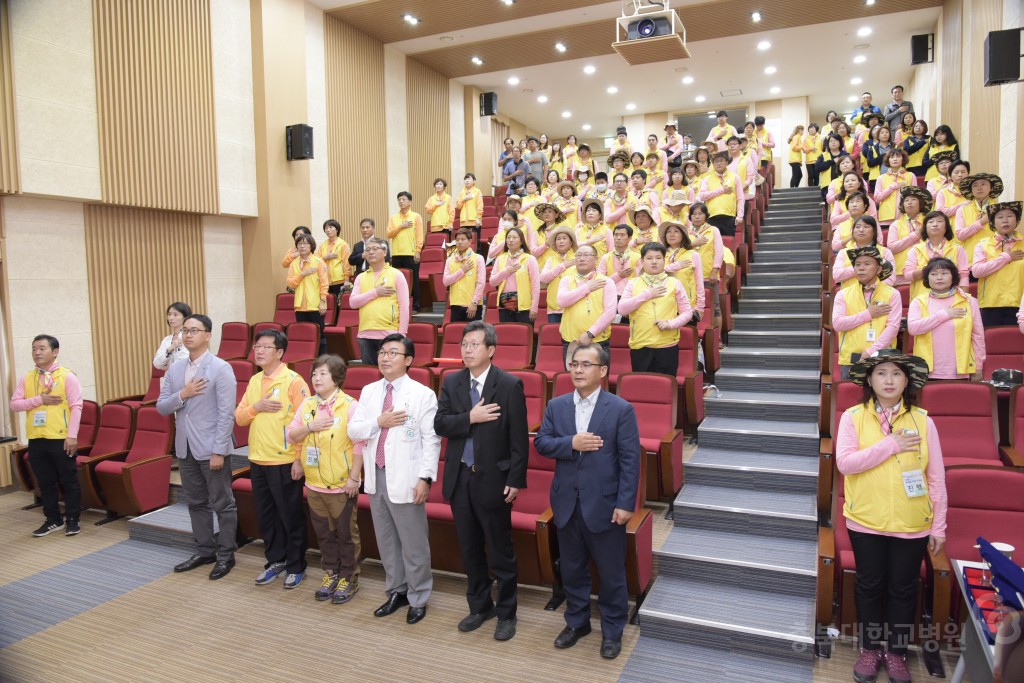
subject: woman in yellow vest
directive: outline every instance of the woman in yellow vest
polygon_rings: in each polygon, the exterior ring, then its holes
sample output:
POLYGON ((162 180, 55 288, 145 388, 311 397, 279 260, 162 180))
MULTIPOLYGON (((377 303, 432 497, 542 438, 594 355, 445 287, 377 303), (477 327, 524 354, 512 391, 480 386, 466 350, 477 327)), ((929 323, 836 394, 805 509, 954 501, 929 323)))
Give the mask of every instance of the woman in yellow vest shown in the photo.
POLYGON ((507 230, 506 237, 506 250, 495 260, 490 279, 490 285, 498 289, 499 322, 515 322, 530 323, 535 320, 538 312, 540 295, 540 274, 537 259, 526 250, 526 238, 520 229, 512 227, 507 230))
POLYGON ((926 170, 925 178, 929 181, 939 177, 938 160, 935 155, 946 152, 951 153, 953 159, 958 159, 960 155, 959 143, 949 126, 945 124, 937 126, 932 136, 930 145, 927 146, 923 159, 923 165, 926 170))
POLYGON ((789 149, 788 161, 791 171, 790 188, 794 188, 799 187, 803 176, 803 141, 804 125, 796 125, 787 142, 789 149))
POLYGON ((571 171, 568 170, 565 158, 563 154, 561 142, 555 140, 551 145, 549 156, 549 168, 556 171, 560 178, 570 178, 571 171))
POLYGON ((351 249, 347 242, 340 238, 340 224, 334 219, 329 219, 323 223, 323 230, 328 239, 320 245, 316 253, 327 264, 329 284, 328 293, 335 295, 335 307, 339 306, 342 291, 348 287, 353 268, 348 261, 351 254, 351 249))
POLYGON ((287 281, 288 286, 294 290, 294 304, 296 320, 300 322, 314 322, 320 327, 320 354, 326 353, 326 338, 324 334, 324 317, 327 307, 327 295, 330 283, 326 263, 315 254, 316 246, 315 239, 310 235, 300 234, 296 241, 298 256, 290 266, 287 281))
POLYGON ((574 176, 577 169, 579 146, 575 135, 571 134, 567 136, 565 144, 562 150, 562 154, 565 165, 565 172, 563 175, 570 178, 574 176))
POLYGON ((993 232, 976 247, 972 273, 978 280, 978 297, 984 327, 1017 324, 1016 315, 1024 290, 1024 239, 1017 230, 1021 218, 1022 202, 1014 201, 989 205, 986 209, 989 228, 993 232))
POLYGON ((333 604, 345 604, 358 592, 358 583, 353 580, 357 560, 356 549, 351 530, 352 518, 356 511, 363 466, 363 442, 353 443, 348 436, 348 423, 357 405, 355 400, 341 391, 347 368, 341 358, 331 355, 318 358, 313 365, 311 378, 314 395, 304 400, 296 412, 287 432, 289 442, 300 445, 298 455, 292 466, 292 479, 305 478, 306 495, 311 522, 318 540, 324 577, 314 596, 319 601, 331 600, 333 604))
MULTIPOLYGON (((859 172, 856 168, 856 162, 848 154, 838 158, 832 180, 826 186, 827 190, 825 198, 830 210, 834 207, 835 202, 838 195, 843 189, 844 180, 848 174, 854 174, 860 176, 859 172)), ((870 189, 869 185, 865 183, 864 186, 870 189)))
POLYGON ((452 196, 447 192, 447 181, 442 178, 436 178, 434 184, 435 194, 430 197, 425 205, 425 210, 429 217, 429 224, 428 229, 430 233, 443 232, 450 237, 455 214, 452 196))
MULTIPOLYGON (((874 219, 877 227, 873 203, 863 190, 855 190, 848 193, 844 186, 839 198, 834 206, 830 220, 834 226, 834 230, 831 244, 834 251, 839 251, 851 239, 853 227, 862 216, 867 216, 874 219)), ((875 237, 876 243, 882 244, 882 230, 878 226, 875 237)), ((860 177, 851 173, 847 177, 860 177)))
POLYGON ((929 174, 934 173, 928 180, 926 186, 927 191, 936 199, 941 190, 949 185, 951 181, 949 175, 952 165, 958 158, 956 152, 948 150, 934 153, 931 157, 932 165, 929 169, 929 174))
POLYGON ((688 230, 682 223, 668 221, 658 225, 659 242, 666 247, 666 261, 665 272, 678 279, 682 285, 695 312, 690 322, 694 324, 700 320, 704 310, 705 300, 703 266, 699 252, 693 249, 688 230))
POLYGON ((560 181, 556 187, 556 191, 557 195, 552 202, 565 217, 563 224, 568 225, 571 229, 575 229, 578 220, 579 208, 579 201, 576 197, 576 187, 574 182, 570 180, 560 181))
POLYGON ((967 252, 969 261, 973 266, 978 244, 990 234, 983 228, 990 228, 987 209, 1004 190, 1003 181, 999 176, 987 173, 977 173, 966 176, 960 183, 960 191, 966 201, 957 212, 954 225, 954 234, 967 252))
MULTIPOLYGON (((696 164, 696 173, 691 177, 688 173, 688 184, 693 188, 695 193, 699 191, 700 186, 702 182, 711 172, 711 151, 706 147, 698 147, 694 155, 694 160, 696 164)), ((686 170, 684 165, 684 171, 686 170)))
POLYGON ((451 313, 450 318, 451 322, 465 322, 482 319, 483 307, 483 294, 485 286, 485 263, 482 256, 473 252, 471 248, 472 234, 468 228, 461 228, 455 232, 455 252, 447 258, 442 279, 445 286, 449 288, 448 301, 451 313))
POLYGON ((940 211, 931 211, 924 217, 924 224, 920 233, 921 241, 910 249, 903 271, 904 279, 911 283, 910 296, 913 300, 925 292, 924 267, 932 260, 938 258, 946 258, 957 264, 960 276, 958 286, 965 288, 969 286, 968 271, 969 267, 966 254, 961 246, 955 242, 953 230, 947 216, 940 211))
POLYGON ((964 179, 970 175, 970 163, 963 160, 955 160, 949 166, 947 182, 934 194, 935 208, 941 211, 954 220, 960 208, 969 202, 961 192, 960 185, 964 179))
POLYGON ((912 681, 906 663, 906 652, 915 620, 919 574, 926 550, 934 554, 944 547, 947 503, 943 462, 937 429, 925 411, 914 405, 915 394, 927 381, 928 367, 921 358, 885 349, 855 365, 849 377, 864 388, 863 401, 844 412, 838 429, 836 466, 845 478, 845 503, 842 511, 853 549, 857 577, 856 603, 860 630, 861 653, 854 667, 855 681, 874 681, 883 662, 891 681, 912 681))
POLYGON ((924 156, 931 139, 928 133, 928 125, 924 120, 918 119, 914 123, 911 129, 911 135, 903 140, 902 148, 908 153, 907 169, 912 172, 915 176, 923 178, 926 172, 924 164, 924 156))
POLYGON ((305 226, 298 226, 292 230, 291 236, 293 245, 286 253, 282 259, 281 263, 282 267, 287 269, 298 256, 298 250, 294 245, 295 241, 300 234, 312 235, 309 228, 305 226))
POLYGON ((953 261, 945 258, 935 258, 925 267, 923 281, 928 290, 913 299, 909 307, 907 319, 908 332, 913 336, 914 353, 925 360, 930 370, 929 379, 953 379, 981 381, 986 354, 984 330, 977 300, 962 286, 958 287, 956 283, 962 280, 959 269, 953 261))
POLYGON ((887 245, 895 259, 896 285, 907 285, 911 283, 903 278, 903 272, 910 249, 921 240, 921 232, 924 225, 924 215, 931 211, 932 203, 931 195, 917 185, 904 188, 900 193, 900 216, 895 222, 891 224, 886 235, 887 245))
POLYGON ((565 221, 565 214, 553 204, 545 202, 534 207, 533 214, 540 222, 529 235, 528 241, 523 247, 536 258, 538 268, 542 271, 546 266, 548 260, 555 255, 548 242, 548 236, 555 227, 565 221))
POLYGON ((874 199, 877 206, 877 216, 880 224, 884 227, 888 227, 898 216, 898 202, 899 194, 903 188, 917 184, 914 175, 903 167, 908 157, 902 149, 893 149, 885 156, 883 163, 889 170, 878 178, 875 185, 874 199))
POLYGON ((862 148, 865 161, 867 165, 867 177, 871 191, 875 191, 878 178, 889 170, 884 161, 887 154, 895 148, 892 142, 892 133, 888 126, 877 126, 872 130, 869 141, 862 148))
POLYGON ((584 200, 582 207, 583 222, 577 224, 575 229, 577 244, 591 246, 596 250, 599 260, 613 247, 613 240, 612 233, 609 227, 603 220, 604 203, 598 199, 584 200))
POLYGON ((554 170, 549 170, 546 175, 545 180, 541 188, 541 195, 546 202, 553 202, 558 195, 558 186, 561 181, 560 174, 554 170))
POLYGON ((505 211, 499 219, 499 231, 490 240, 487 259, 492 260, 505 250, 505 238, 508 228, 517 227, 525 234, 532 234, 532 230, 526 217, 518 212, 520 201, 517 195, 513 195, 508 198, 505 211))
POLYGON ((838 135, 830 134, 826 139, 826 149, 817 157, 816 164, 822 198, 826 198, 829 185, 837 174, 839 158, 849 155, 844 148, 842 140, 838 135))
POLYGON ((820 153, 820 148, 821 140, 819 126, 815 123, 811 123, 807 128, 807 132, 802 141, 802 150, 804 154, 804 163, 806 168, 809 187, 816 187, 819 183, 819 174, 815 163, 820 153))
POLYGON ((675 377, 678 371, 678 359, 679 329, 688 323, 694 312, 680 281, 665 272, 666 247, 658 241, 644 244, 641 254, 642 273, 628 283, 618 305, 618 314, 629 317, 630 331, 629 342, 632 371, 637 372, 656 372, 675 377))
MULTIPOLYGON (((851 238, 837 254, 832 265, 832 273, 833 281, 842 288, 847 288, 857 283, 853 264, 849 259, 849 251, 863 248, 874 247, 878 249, 887 263, 894 264, 895 259, 889 249, 877 243, 878 225, 874 218, 867 216, 861 216, 855 223, 852 229, 851 238)), ((895 286, 896 282, 895 271, 891 276, 882 280, 888 285, 895 286)))
POLYGON ((546 202, 546 200, 540 192, 540 181, 530 176, 526 181, 524 186, 525 194, 521 201, 519 214, 526 217, 530 224, 531 228, 536 229, 542 222, 540 218, 534 211, 536 207, 546 202))
POLYGON ((894 288, 884 283, 892 274, 892 266, 875 246, 848 250, 847 258, 853 265, 857 284, 840 290, 835 296, 832 314, 832 327, 839 335, 838 361, 842 379, 847 379, 852 365, 862 356, 868 356, 884 348, 894 348, 902 317, 902 301, 899 292, 894 288))
POLYGON ((562 309, 557 302, 558 288, 564 273, 576 265, 576 253, 578 246, 575 231, 563 223, 550 231, 547 237, 549 249, 553 251, 554 255, 548 259, 540 277, 541 284, 546 287, 547 319, 548 323, 560 323, 562 316, 562 309))
POLYGON ((460 227, 474 228, 479 235, 484 209, 483 197, 482 192, 476 185, 476 176, 472 173, 466 173, 464 177, 464 188, 457 200, 456 207, 459 211, 460 227))
POLYGON ((698 202, 689 207, 690 223, 689 233, 692 246, 699 253, 704 283, 711 291, 713 307, 713 327, 721 327, 722 315, 720 297, 723 267, 728 250, 724 246, 721 235, 717 228, 707 222, 708 210, 704 204, 698 202))

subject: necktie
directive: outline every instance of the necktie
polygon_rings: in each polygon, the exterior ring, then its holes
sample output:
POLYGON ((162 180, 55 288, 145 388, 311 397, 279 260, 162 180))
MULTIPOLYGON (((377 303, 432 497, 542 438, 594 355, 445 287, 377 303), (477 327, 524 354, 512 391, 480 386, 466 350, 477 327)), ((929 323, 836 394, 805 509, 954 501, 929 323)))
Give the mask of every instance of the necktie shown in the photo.
MULTIPOLYGON (((472 434, 466 439, 462 460, 465 465, 472 467, 475 463, 475 459, 473 449, 473 441, 472 434)), ((474 378, 471 382, 471 389, 470 393, 471 403, 471 408, 475 406, 480 400, 480 395, 478 390, 479 384, 474 378)))
MULTIPOLYGON (((385 444, 390 428, 382 428, 379 435, 376 451, 375 462, 376 466, 380 468, 385 468, 385 444)), ((388 412, 392 410, 393 406, 393 385, 388 382, 383 405, 382 412, 388 412)))

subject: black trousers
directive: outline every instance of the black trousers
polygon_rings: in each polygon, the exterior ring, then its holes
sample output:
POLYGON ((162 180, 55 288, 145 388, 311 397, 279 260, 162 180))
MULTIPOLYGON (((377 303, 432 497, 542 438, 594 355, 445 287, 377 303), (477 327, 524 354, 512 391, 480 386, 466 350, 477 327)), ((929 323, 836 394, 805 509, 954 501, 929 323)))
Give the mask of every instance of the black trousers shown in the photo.
POLYGON ((295 314, 297 322, 309 322, 317 324, 320 330, 320 338, 318 354, 323 356, 327 351, 327 344, 324 332, 324 316, 317 311, 296 311, 295 314))
POLYGON ((532 323, 529 316, 530 312, 529 310, 523 311, 513 311, 499 307, 499 322, 503 323, 508 322, 519 322, 528 324, 532 323))
POLYGON ((654 372, 676 377, 678 369, 678 345, 659 348, 648 347, 630 350, 632 372, 654 372))
POLYGON ((996 326, 1017 325, 1016 315, 1018 310, 1016 307, 988 307, 980 309, 982 321, 985 328, 996 326))
POLYGON ((906 539, 849 530, 857 568, 855 597, 858 614, 861 647, 870 650, 878 650, 887 639, 889 652, 905 654, 913 629, 917 603, 917 586, 921 565, 928 543, 928 538, 906 539))
POLYGON ((264 542, 264 551, 267 561, 265 568, 278 563, 285 563, 287 573, 294 574, 304 572, 306 568, 305 553, 307 549, 307 534, 306 519, 303 504, 303 480, 294 481, 291 476, 291 464, 263 464, 251 462, 250 468, 253 493, 260 533, 264 542))
POLYGON ((492 572, 498 583, 497 606, 498 619, 510 619, 517 614, 517 568, 515 551, 511 535, 511 504, 502 503, 500 507, 488 507, 474 493, 471 479, 476 476, 464 467, 460 467, 455 489, 450 501, 462 558, 467 577, 467 599, 472 615, 486 612, 496 605, 491 597, 492 572))
POLYGON ((484 305, 478 305, 476 313, 473 318, 468 317, 468 307, 464 306, 457 306, 454 305, 450 306, 451 316, 450 315, 451 322, 468 322, 472 320, 482 320, 484 305))
POLYGON ((81 497, 76 458, 65 453, 63 439, 30 439, 28 443, 29 464, 40 490, 44 513, 47 521, 58 524, 63 522, 59 503, 60 499, 58 484, 64 495, 65 503, 65 511, 68 519, 76 520, 80 517, 81 497))
POLYGON ((805 164, 807 172, 808 184, 809 187, 815 187, 819 185, 819 173, 814 163, 805 164))
POLYGON ((392 255, 392 266, 396 268, 403 268, 411 270, 412 274, 412 281, 411 285, 412 297, 412 305, 413 311, 417 311, 420 306, 420 293, 419 270, 419 265, 413 256, 402 256, 392 255))
POLYGON ((383 339, 370 339, 361 337, 357 339, 363 364, 377 367, 378 354, 383 343, 383 339))
POLYGON ((709 217, 707 222, 719 229, 720 234, 724 237, 730 237, 735 236, 736 230, 736 215, 730 215, 720 214, 718 215, 709 217))
POLYGON ((790 183, 790 188, 794 188, 799 187, 803 177, 802 164, 798 162, 793 162, 789 164, 792 170, 792 175, 790 183))

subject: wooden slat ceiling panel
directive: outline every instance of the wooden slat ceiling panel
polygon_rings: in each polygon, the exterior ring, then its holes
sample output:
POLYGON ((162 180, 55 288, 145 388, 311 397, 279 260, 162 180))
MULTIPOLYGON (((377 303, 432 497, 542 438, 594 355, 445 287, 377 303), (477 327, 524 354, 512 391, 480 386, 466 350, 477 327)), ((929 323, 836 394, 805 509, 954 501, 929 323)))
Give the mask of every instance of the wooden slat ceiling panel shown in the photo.
MULTIPOLYGON (((415 54, 417 60, 451 78, 605 55, 613 53, 614 22, 606 20, 542 30, 516 36, 515 40, 468 43, 415 54), (557 41, 564 42, 570 49, 563 55, 552 49, 557 41), (474 66, 470 60, 475 55, 484 60, 484 66, 474 66)), ((765 18, 756 24, 748 19, 754 5, 748 0, 721 0, 712 3, 682 8, 678 12, 685 26, 687 43, 803 26, 819 23, 880 16, 886 14, 941 6, 944 0, 890 0, 870 7, 860 2, 836 3, 829 6, 827 12, 822 12, 822 3, 817 0, 765 0, 756 5, 765 18)))

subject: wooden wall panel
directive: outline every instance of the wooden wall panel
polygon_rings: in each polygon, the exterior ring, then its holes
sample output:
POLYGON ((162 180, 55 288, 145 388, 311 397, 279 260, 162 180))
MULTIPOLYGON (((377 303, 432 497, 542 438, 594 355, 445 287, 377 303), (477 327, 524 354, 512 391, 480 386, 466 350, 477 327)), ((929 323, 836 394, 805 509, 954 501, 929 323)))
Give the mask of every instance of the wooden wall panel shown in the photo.
POLYGON ((987 33, 1002 28, 1002 0, 972 0, 971 5, 970 35, 964 40, 965 64, 969 64, 969 70, 965 75, 969 90, 969 128, 966 132, 969 138, 968 157, 975 172, 980 171, 999 172, 1001 87, 984 87, 984 44, 987 33))
POLYGON ((126 0, 93 0, 96 79, 103 201, 107 203, 151 208, 217 214, 218 196, 209 0, 176 0, 169 2, 126 0))
POLYGON ((449 82, 448 78, 412 58, 406 58, 406 98, 409 158, 409 191, 414 195, 413 210, 421 211, 429 196, 434 193, 433 183, 438 176, 449 181, 449 192, 457 194, 462 185, 462 178, 448 178, 451 172, 451 148, 449 82))
POLYGON ((20 191, 18 167, 18 157, 14 86, 8 11, 8 0, 0 0, 0 193, 16 193, 20 191))
POLYGON ((163 314, 170 303, 180 300, 191 305, 196 312, 205 312, 206 289, 201 219, 200 215, 88 204, 85 208, 85 233, 95 360, 96 388, 99 401, 144 391, 150 381, 152 355, 167 332, 163 314))
POLYGON ((940 88, 940 101, 939 118, 953 130, 959 137, 963 135, 961 111, 961 87, 962 79, 961 50, 963 27, 962 0, 946 0, 943 7, 941 20, 942 24, 940 52, 941 52, 941 77, 936 85, 940 88))
POLYGON ((382 43, 325 14, 325 43, 329 170, 331 215, 342 224, 344 238, 351 243, 358 240, 358 220, 370 216, 378 223, 378 234, 383 235, 382 225, 387 221, 387 181, 386 152, 387 136, 384 101, 384 55, 382 43))

